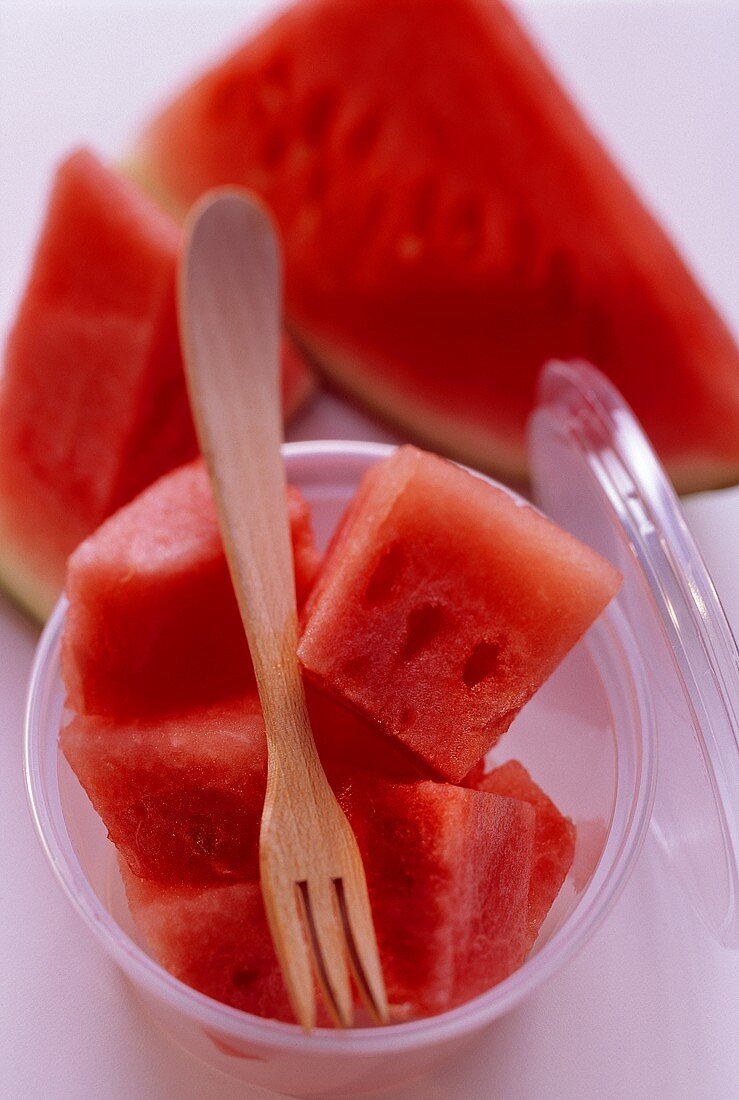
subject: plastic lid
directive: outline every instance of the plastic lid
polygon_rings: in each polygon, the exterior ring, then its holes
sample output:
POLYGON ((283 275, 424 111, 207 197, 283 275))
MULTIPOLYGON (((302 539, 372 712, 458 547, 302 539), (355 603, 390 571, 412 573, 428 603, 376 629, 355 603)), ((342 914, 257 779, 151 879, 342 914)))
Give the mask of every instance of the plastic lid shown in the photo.
POLYGON ((735 709, 739 696, 739 656, 736 643, 703 560, 685 524, 677 497, 642 429, 614 387, 597 371, 583 363, 552 363, 542 372, 536 409, 529 422, 529 443, 536 501, 555 520, 607 557, 624 575, 623 589, 618 597, 632 627, 651 686, 658 743, 659 766, 652 827, 666 857, 680 879, 696 912, 724 946, 739 947, 739 726, 735 709))

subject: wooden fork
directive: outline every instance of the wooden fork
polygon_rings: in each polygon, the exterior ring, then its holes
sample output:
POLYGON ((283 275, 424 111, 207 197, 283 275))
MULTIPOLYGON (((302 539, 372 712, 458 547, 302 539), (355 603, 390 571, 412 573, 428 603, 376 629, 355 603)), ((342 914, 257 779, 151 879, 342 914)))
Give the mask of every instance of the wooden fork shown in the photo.
POLYGON ((281 269, 277 240, 267 213, 245 193, 221 190, 202 199, 189 218, 179 285, 180 324, 188 384, 198 435, 211 480, 228 562, 255 668, 268 741, 268 780, 260 834, 261 885, 271 934, 297 1020, 308 1030, 315 1026, 316 1012, 311 961, 329 1013, 338 1026, 350 1026, 353 1017, 349 967, 365 1005, 376 1021, 387 1022, 387 1002, 362 863, 352 830, 326 779, 313 740, 297 658, 298 627, 284 469, 280 454, 281 410, 279 381, 281 269))

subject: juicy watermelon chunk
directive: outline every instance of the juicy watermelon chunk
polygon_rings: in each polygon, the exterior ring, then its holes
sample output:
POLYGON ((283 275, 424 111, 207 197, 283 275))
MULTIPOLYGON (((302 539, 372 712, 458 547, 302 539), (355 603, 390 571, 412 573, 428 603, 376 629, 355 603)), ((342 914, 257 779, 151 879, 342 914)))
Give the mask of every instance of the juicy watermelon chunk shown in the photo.
MULTIPOLYGON (((241 697, 149 718, 75 714, 60 732, 60 747, 116 846, 134 873, 149 880, 175 885, 243 880, 258 877, 257 841, 266 785, 266 740, 259 698, 254 688, 241 697)), ((424 779, 430 774, 411 754, 314 689, 308 689, 311 724, 326 772, 337 790, 345 788, 349 776, 357 775, 408 782, 424 779)))
POLYGON ((130 910, 155 959, 178 979, 219 1001, 255 1015, 290 1022, 295 1021, 271 940, 258 882, 246 882, 229 885, 168 887, 138 879, 121 860, 120 866, 130 910))
POLYGON ((148 721, 141 719, 125 721, 97 716, 76 716, 61 730, 60 746, 122 857, 137 876, 174 885, 258 879, 257 843, 266 782, 267 749, 261 709, 256 692, 239 699, 148 721))
MULTIPOLYGON (((66 587, 69 603, 62 645, 62 666, 70 707, 81 713, 139 717, 183 708, 241 692, 254 683, 250 656, 227 566, 208 478, 200 459, 160 479, 112 517, 78 547, 70 559, 66 587)), ((288 502, 298 598, 302 603, 314 578, 318 562, 307 505, 294 487, 288 488, 288 502)))
POLYGON ((499 0, 378 0, 370 4, 337 0, 302 0, 179 94, 145 131, 135 155, 134 172, 173 207, 183 210, 203 191, 218 184, 243 184, 260 194, 276 215, 285 245, 287 319, 328 376, 422 440, 477 467, 520 476, 525 469, 524 427, 541 367, 548 359, 588 359, 612 378, 642 422, 680 488, 692 489, 735 480, 739 474, 739 351, 729 331, 701 290, 676 249, 598 141, 514 17, 499 0))
POLYGON ((516 799, 531 804, 535 811, 532 870, 529 892, 528 906, 531 944, 535 941, 542 924, 560 890, 573 862, 577 830, 571 820, 563 815, 540 787, 536 785, 527 771, 519 761, 510 760, 482 777, 473 777, 469 784, 475 789, 516 799))
MULTIPOLYGON (((529 804, 434 782, 404 785, 382 783, 355 784, 343 795, 362 850, 384 975, 395 1020, 442 1012, 498 983, 522 963, 528 946, 527 905, 535 815, 529 804)), ((183 981, 230 1005, 278 1019, 292 1019, 268 936, 257 883, 175 887, 138 880, 122 862, 121 867, 132 914, 159 962, 183 981)))
MULTIPOLYGON (((340 785, 345 781, 347 775, 370 773, 398 782, 411 782, 436 778, 434 772, 420 759, 395 738, 388 737, 379 725, 370 721, 364 716, 347 708, 338 700, 326 694, 317 686, 304 678, 304 682, 313 733, 324 768, 331 782, 340 785)), ((483 774, 484 767, 466 779, 465 785, 473 788, 475 779, 483 774)))
POLYGON ((299 656, 307 674, 325 691, 362 713, 406 745, 439 774, 457 783, 494 743, 618 590, 620 576, 606 561, 529 506, 453 464, 408 446, 372 468, 332 543, 307 606, 299 656))
POLYGON ((441 1012, 471 998, 505 978, 523 962, 529 946, 527 910, 535 816, 529 804, 504 797, 480 794, 444 783, 424 782, 413 784, 364 783, 360 780, 341 798, 354 829, 364 862, 388 996, 397 1013, 413 1017, 441 1012))
MULTIPOLYGON (((68 157, 58 170, 29 281, 6 350, 0 398, 0 580, 39 618, 46 617, 62 588, 67 556, 100 522, 163 473, 196 455, 197 447, 182 372, 175 302, 175 271, 180 242, 180 228, 130 182, 104 166, 89 152, 81 150, 68 157)), ((306 392, 309 374, 295 348, 288 344, 284 353, 284 403, 288 412, 306 392)))

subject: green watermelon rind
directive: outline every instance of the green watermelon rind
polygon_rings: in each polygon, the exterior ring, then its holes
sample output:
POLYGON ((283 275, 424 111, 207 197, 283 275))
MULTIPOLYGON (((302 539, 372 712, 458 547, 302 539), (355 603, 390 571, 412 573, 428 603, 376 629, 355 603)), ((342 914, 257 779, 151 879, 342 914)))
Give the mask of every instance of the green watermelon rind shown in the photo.
POLYGON ((42 578, 41 572, 30 567, 23 562, 28 558, 16 543, 7 524, 0 519, 0 590, 21 610, 28 614, 41 626, 47 620, 61 593, 57 585, 42 578))
MULTIPOLYGON (((377 415, 384 421, 423 445, 472 468, 522 487, 530 480, 526 450, 514 436, 506 440, 502 434, 486 428, 478 421, 456 417, 431 405, 404 389, 378 377, 361 357, 342 350, 308 328, 294 323, 289 324, 290 334, 317 371, 340 391, 377 415)), ((731 487, 739 481, 739 468, 716 461, 706 454, 669 463, 667 469, 676 488, 682 494, 731 487)))
MULTIPOLYGON (((512 432, 508 437, 476 420, 452 415, 375 373, 361 355, 341 348, 297 318, 288 316, 285 321, 292 338, 319 373, 343 395, 354 401, 409 438, 480 471, 523 485, 530 479, 525 444, 512 432)), ((739 482, 739 465, 724 464, 707 453, 686 456, 668 463, 668 471, 678 491, 684 493, 729 487, 739 482)), ((120 165, 121 169, 172 216, 182 221, 187 210, 162 188, 147 169, 144 155, 135 149, 120 165)))

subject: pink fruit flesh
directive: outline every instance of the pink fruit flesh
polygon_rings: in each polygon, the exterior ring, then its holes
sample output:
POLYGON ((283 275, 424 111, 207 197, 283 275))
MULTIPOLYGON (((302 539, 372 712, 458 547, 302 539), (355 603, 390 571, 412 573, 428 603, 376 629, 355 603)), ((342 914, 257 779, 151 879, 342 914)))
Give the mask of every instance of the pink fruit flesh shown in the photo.
POLYGON ((576 830, 571 820, 563 815, 543 791, 534 783, 526 769, 518 761, 510 760, 481 778, 475 778, 470 785, 478 790, 505 796, 532 804, 536 816, 533 846, 533 861, 528 903, 531 944, 535 940, 542 924, 560 890, 573 862, 576 838, 576 830))
POLYGON ((142 136, 135 159, 139 177, 182 211, 211 186, 240 184, 258 192, 275 215, 285 245, 287 319, 332 381, 430 446, 479 467, 522 478, 526 468, 525 426, 542 366, 551 358, 585 358, 610 376, 635 410, 681 489, 707 488, 739 477, 739 351, 731 332, 697 283, 678 251, 598 139, 507 5, 497 0, 301 0, 177 93, 142 136))
POLYGON ((448 784, 428 782, 399 785, 378 782, 368 783, 357 777, 340 798, 353 825, 363 858, 388 993, 397 1015, 408 1018, 441 1012, 476 995, 505 978, 523 962, 529 946, 527 910, 535 816, 529 804, 498 796, 484 795, 448 784))
POLYGON ((61 730, 60 747, 108 830, 109 836, 135 875, 167 884, 197 884, 258 879, 257 841, 266 781, 267 753, 259 698, 255 695, 150 721, 139 719, 129 721, 93 716, 77 716, 61 730))
MULTIPOLYGON (((176 267, 181 241, 181 229, 139 189, 89 152, 81 149, 67 158, 57 172, 30 276, 6 349, 0 391, 0 581, 38 617, 45 618, 61 591, 68 554, 108 516, 161 475, 196 455, 197 447, 182 371, 175 298, 176 267)), ((311 389, 311 374, 289 337, 283 341, 283 405, 288 416, 311 389)))
MULTIPOLYGON (((243 692, 254 684, 251 661, 222 546, 210 486, 201 460, 166 475, 107 521, 74 552, 69 564, 66 589, 69 603, 62 648, 63 673, 71 707, 80 713, 138 717, 167 713, 243 692)), ((296 489, 288 488, 288 500, 298 599, 303 600, 313 580, 318 563, 308 507, 296 489)))
POLYGON ((459 782, 509 726, 515 716, 608 603, 620 584, 619 575, 605 560, 534 510, 500 489, 439 458, 405 446, 370 470, 329 550, 305 611, 299 656, 307 674, 325 691, 357 710, 408 747, 443 778, 459 782))
MULTIPOLYGON (((435 782, 403 785, 372 781, 347 786, 341 796, 355 826, 365 865, 383 967, 394 1019, 399 1020, 445 1011, 503 979, 524 961, 528 940, 527 902, 535 815, 529 804, 435 782)), ((121 862, 130 908, 155 958, 176 977, 211 996, 249 1012, 277 1019, 292 1019, 265 922, 257 883, 175 886, 141 881, 121 862)))
POLYGON ((121 870, 131 913, 155 959, 178 979, 214 999, 255 1015, 291 1022, 294 1018, 268 929, 258 882, 247 882, 230 885, 166 887, 138 879, 122 861, 121 870))

